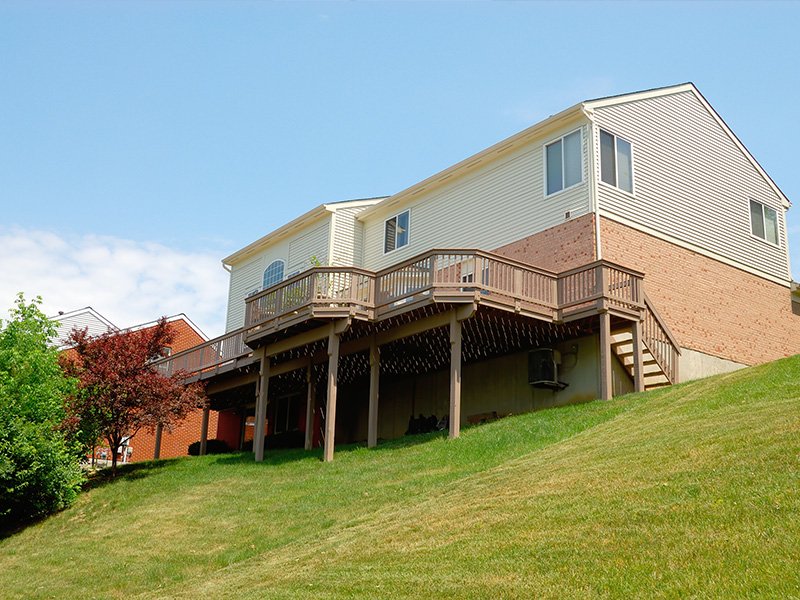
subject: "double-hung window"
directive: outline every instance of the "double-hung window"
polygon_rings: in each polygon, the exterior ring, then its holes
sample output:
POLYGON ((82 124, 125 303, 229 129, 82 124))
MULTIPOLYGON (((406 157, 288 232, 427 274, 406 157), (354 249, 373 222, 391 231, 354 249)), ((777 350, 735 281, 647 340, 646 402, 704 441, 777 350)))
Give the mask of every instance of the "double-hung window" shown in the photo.
POLYGON ((547 195, 552 194, 582 182, 582 135, 581 130, 577 130, 545 146, 546 157, 547 189, 547 195))
POLYGON ((409 243, 409 227, 410 211, 407 210, 385 221, 384 254, 404 246, 409 243))
POLYGON ((601 130, 600 135, 601 177, 602 181, 625 191, 632 193, 633 189, 632 148, 630 143, 614 135, 601 130))
POLYGON ((750 200, 751 231, 753 235, 765 240, 773 244, 778 245, 778 220, 777 211, 757 201, 750 200))

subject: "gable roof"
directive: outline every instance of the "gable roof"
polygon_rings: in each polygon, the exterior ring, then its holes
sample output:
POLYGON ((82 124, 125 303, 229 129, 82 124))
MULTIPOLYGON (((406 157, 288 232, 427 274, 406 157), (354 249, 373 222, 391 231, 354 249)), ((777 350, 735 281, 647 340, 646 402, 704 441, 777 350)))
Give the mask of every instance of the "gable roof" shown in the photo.
MULTIPOLYGON (((87 328, 89 335, 93 337, 109 332, 134 331, 142 330, 155 325, 158 321, 152 321, 123 329, 118 327, 101 315, 90 306, 67 313, 60 313, 50 319, 59 323, 56 329, 57 334, 55 341, 60 350, 71 346, 66 340, 72 330, 76 327, 80 329, 87 328)), ((166 318, 167 323, 182 320, 188 325, 205 341, 209 340, 207 335, 183 313, 166 318)))
POLYGON ((597 108, 622 104, 652 98, 687 92, 693 93, 698 100, 742 153, 779 197, 785 209, 790 207, 791 203, 785 195, 719 115, 691 81, 682 84, 596 99, 587 101, 583 104, 589 116, 597 108))
POLYGON ((386 197, 377 197, 364 199, 339 201, 320 205, 269 233, 227 257, 221 260, 223 265, 232 265, 255 254, 273 243, 316 221, 341 209, 377 204, 386 197))
POLYGON ((110 331, 119 331, 119 328, 97 312, 92 307, 88 306, 68 313, 61 312, 50 319, 57 322, 55 342, 60 350, 61 349, 69 346, 66 340, 72 330, 76 327, 80 329, 87 328, 90 336, 101 335, 110 331))
POLYGON ((566 122, 583 115, 590 119, 593 111, 598 108, 684 92, 690 92, 694 94, 733 142, 780 198, 785 208, 789 208, 792 204, 699 91, 692 82, 582 101, 534 125, 483 150, 448 168, 385 199, 360 213, 357 218, 363 220, 403 200, 443 184, 448 180, 462 175, 479 166, 485 165, 513 148, 520 146, 566 122))

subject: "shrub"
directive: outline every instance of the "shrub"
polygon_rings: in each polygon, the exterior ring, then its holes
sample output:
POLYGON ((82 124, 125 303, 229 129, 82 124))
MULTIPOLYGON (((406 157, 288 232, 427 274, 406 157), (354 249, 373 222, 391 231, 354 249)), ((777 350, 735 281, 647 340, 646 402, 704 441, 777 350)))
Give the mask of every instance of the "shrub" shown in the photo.
POLYGON ((83 479, 76 450, 68 444, 62 426, 64 419, 64 399, 74 387, 74 381, 65 377, 58 364, 58 351, 49 343, 55 334, 54 324, 38 309, 39 299, 26 304, 21 294, 8 322, 0 322, 0 529, 7 530, 65 507, 75 499, 83 479))

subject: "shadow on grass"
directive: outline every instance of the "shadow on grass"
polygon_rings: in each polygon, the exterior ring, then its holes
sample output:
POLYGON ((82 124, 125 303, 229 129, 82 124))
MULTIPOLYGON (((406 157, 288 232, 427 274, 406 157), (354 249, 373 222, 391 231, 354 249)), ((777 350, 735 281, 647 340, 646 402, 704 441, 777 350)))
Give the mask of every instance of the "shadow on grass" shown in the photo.
POLYGON ((117 476, 113 478, 111 467, 107 467, 89 475, 82 488, 84 492, 106 485, 115 483, 122 480, 137 480, 146 477, 153 472, 162 469, 171 463, 174 463, 176 459, 161 459, 159 460, 154 460, 131 463, 117 465, 117 476))

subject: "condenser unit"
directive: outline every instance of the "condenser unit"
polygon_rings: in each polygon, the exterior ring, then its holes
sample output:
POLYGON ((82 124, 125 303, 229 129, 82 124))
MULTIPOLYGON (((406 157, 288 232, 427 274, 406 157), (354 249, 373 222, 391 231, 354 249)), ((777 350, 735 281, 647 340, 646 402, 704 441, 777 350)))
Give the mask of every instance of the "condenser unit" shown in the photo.
POLYGON ((528 376, 529 384, 535 387, 551 389, 562 389, 568 385, 558 381, 558 368, 561 363, 561 356, 559 351, 551 348, 540 348, 530 352, 528 364, 529 369, 528 376))

